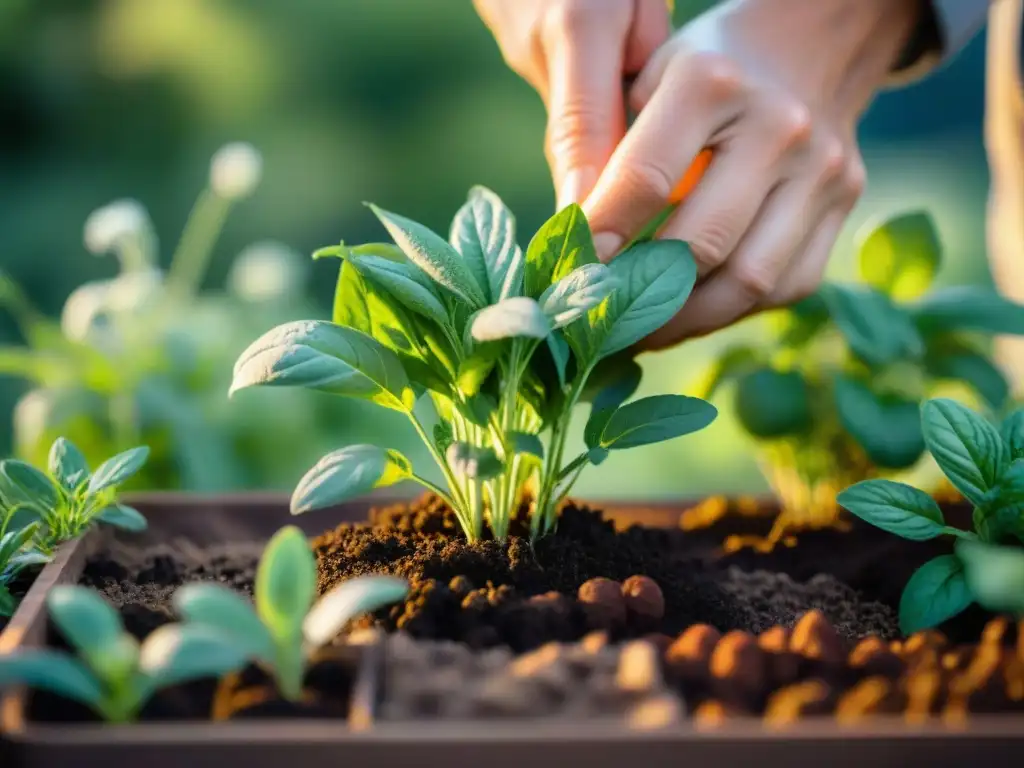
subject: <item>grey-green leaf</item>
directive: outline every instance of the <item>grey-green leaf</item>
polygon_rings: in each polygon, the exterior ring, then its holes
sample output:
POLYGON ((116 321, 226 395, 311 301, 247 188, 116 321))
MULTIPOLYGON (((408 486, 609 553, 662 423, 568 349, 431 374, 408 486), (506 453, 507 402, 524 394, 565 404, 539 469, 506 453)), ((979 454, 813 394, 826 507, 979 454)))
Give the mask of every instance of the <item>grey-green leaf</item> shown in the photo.
POLYGON ((488 299, 492 303, 518 294, 522 278, 524 255, 516 240, 515 218, 510 210, 493 191, 481 186, 475 186, 470 191, 467 201, 458 212, 452 223, 450 238, 451 243, 465 259, 480 284, 487 287, 488 299))
POLYGON ((864 383, 846 376, 836 375, 834 382, 834 401, 843 427, 877 466, 892 469, 904 469, 913 465, 919 460, 925 449, 920 409, 916 402, 891 395, 878 395, 864 383))
POLYGON ((394 352, 359 331, 324 321, 295 321, 274 328, 256 341, 236 361, 230 394, 251 386, 297 386, 371 401, 395 410, 408 411, 414 406, 415 397, 401 361, 394 352))
POLYGON ((387 576, 363 576, 346 581, 325 594, 308 613, 303 625, 304 638, 309 646, 316 648, 331 642, 348 622, 360 615, 394 603, 403 598, 408 593, 408 584, 404 579, 387 576))
POLYGON ((608 419, 601 436, 601 446, 610 450, 619 450, 664 441, 697 431, 709 425, 718 414, 714 406, 700 399, 679 395, 657 395, 633 401, 621 407, 608 419))
POLYGON ((968 588, 975 601, 989 611, 1024 616, 1024 550, 1018 547, 1009 547, 964 540, 956 543, 956 553, 963 566, 965 580, 968 588))
POLYGON ((544 455, 544 447, 538 435, 515 431, 508 433, 509 440, 512 446, 513 453, 518 454, 528 454, 534 456, 539 459, 543 459, 544 455))
POLYGON ((598 262, 591 234, 586 218, 580 206, 574 203, 561 210, 542 225, 531 240, 526 250, 523 292, 528 297, 539 298, 552 284, 580 266, 598 262))
POLYGON ((101 597, 99 593, 83 587, 73 586, 58 586, 53 588, 47 599, 47 606, 50 616, 66 640, 92 665, 116 644, 117 639, 125 632, 120 615, 117 610, 101 597))
POLYGON ((937 503, 930 495, 907 484, 881 479, 873 479, 859 482, 845 489, 837 497, 838 504, 859 518, 885 531, 913 541, 925 541, 947 533, 942 512, 937 503))
POLYGON ((1024 408, 1010 414, 1001 422, 1000 433, 1008 448, 1011 460, 1024 458, 1024 408))
POLYGON ((1005 298, 988 287, 963 285, 944 288, 934 291, 910 308, 910 314, 920 330, 927 333, 961 330, 995 334, 1024 334, 1024 306, 1005 298))
POLYGON ((42 507, 47 510, 52 509, 57 504, 58 498, 57 491, 49 477, 24 461, 13 459, 0 460, 0 495, 8 506, 29 505, 42 507))
POLYGON ((273 654, 273 643, 266 627, 257 615, 251 602, 238 593, 223 585, 215 583, 190 583, 182 586, 174 593, 173 603, 178 614, 190 624, 208 626, 229 639, 237 647, 254 658, 271 659, 273 654))
POLYGON ((619 286, 619 280, 606 265, 598 263, 581 265, 553 284, 543 292, 538 300, 542 310, 549 319, 554 328, 561 328, 582 318, 586 313, 600 304, 619 286))
POLYGON ((0 691, 8 686, 21 684, 34 689, 50 692, 94 708, 103 700, 105 694, 99 683, 89 672, 83 663, 68 655, 49 650, 19 650, 7 655, 0 655, 0 691))
POLYGON ((349 259, 352 266, 367 279, 392 295, 408 309, 442 326, 449 323, 448 314, 430 278, 415 264, 404 262, 397 262, 380 256, 361 256, 349 259))
POLYGON ((166 624, 151 632, 142 645, 139 662, 139 669, 151 679, 147 693, 158 687, 165 687, 203 678, 219 678, 229 673, 237 671, 247 665, 251 659, 244 645, 237 644, 233 637, 225 635, 210 626, 198 625, 166 624))
POLYGON ((453 442, 446 451, 446 460, 453 470, 458 474, 481 481, 496 477, 503 469, 502 464, 493 450, 476 446, 463 442, 453 442))
POLYGON ((907 635, 926 629, 932 628, 957 615, 967 608, 973 600, 965 579, 960 561, 953 555, 942 555, 927 562, 916 571, 905 586, 899 605, 899 618, 901 631, 907 635))
POLYGON ((99 466, 89 479, 88 494, 94 494, 105 489, 120 485, 136 474, 144 465, 149 457, 150 451, 149 446, 139 446, 125 451, 109 459, 99 466))
POLYGON ((358 444, 334 451, 326 455, 303 476, 292 494, 290 507, 293 516, 312 510, 326 508, 365 494, 376 488, 388 486, 409 478, 412 474, 412 468, 408 459, 398 452, 368 444, 358 444))
POLYGON ((464 257, 441 237, 423 225, 401 216, 384 210, 371 204, 370 208, 385 226, 396 243, 412 262, 439 284, 477 308, 487 305, 484 289, 464 257))
POLYGON ((471 332, 474 339, 481 342, 498 340, 506 338, 521 337, 544 339, 552 330, 550 323, 536 300, 526 297, 512 297, 501 301, 478 312, 472 322, 471 332))
POLYGON ((1009 451, 997 429, 966 407, 949 398, 936 398, 922 405, 922 426, 927 447, 938 464, 952 484, 968 499, 977 504, 981 504, 987 491, 996 485, 1010 462, 1009 451))
POLYGON ((268 543, 258 566, 254 590, 257 614, 269 631, 276 643, 292 643, 301 639, 302 623, 313 602, 316 592, 317 573, 316 562, 307 539, 301 530, 294 526, 287 526, 277 532, 268 543))
POLYGON ((826 284, 820 288, 818 294, 826 304, 829 314, 854 354, 868 364, 874 366, 881 366, 906 357, 917 358, 924 352, 923 342, 909 315, 878 290, 869 287, 826 284))
POLYGON ((55 480, 68 492, 73 492, 90 477, 90 469, 88 463, 81 451, 69 440, 63 437, 58 437, 51 446, 48 459, 48 467, 51 477, 55 480))
POLYGON ((148 521, 138 510, 125 504, 115 503, 103 509, 97 517, 99 521, 130 532, 137 532, 145 530, 148 525, 148 521))

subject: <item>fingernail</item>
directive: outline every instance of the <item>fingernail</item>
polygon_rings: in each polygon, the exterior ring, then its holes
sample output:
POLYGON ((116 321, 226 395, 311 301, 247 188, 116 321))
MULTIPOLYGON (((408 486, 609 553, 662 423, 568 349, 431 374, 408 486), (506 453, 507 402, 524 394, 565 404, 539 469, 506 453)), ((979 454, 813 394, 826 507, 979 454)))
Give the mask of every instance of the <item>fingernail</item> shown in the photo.
POLYGON ((557 209, 561 210, 572 203, 580 203, 585 195, 596 180, 596 172, 588 167, 581 167, 570 170, 566 175, 558 191, 557 202, 557 209))
POLYGON ((616 233, 609 232, 599 233, 594 235, 593 240, 598 259, 604 262, 610 261, 616 254, 623 244, 624 239, 616 233))

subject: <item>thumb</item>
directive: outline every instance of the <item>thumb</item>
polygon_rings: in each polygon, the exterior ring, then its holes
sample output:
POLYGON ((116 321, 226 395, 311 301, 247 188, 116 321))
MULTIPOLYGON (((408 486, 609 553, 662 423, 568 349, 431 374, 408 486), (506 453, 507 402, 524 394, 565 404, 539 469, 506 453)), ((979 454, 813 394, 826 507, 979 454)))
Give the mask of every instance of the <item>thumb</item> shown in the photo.
POLYGON ((591 190, 625 130, 625 113, 623 85, 623 59, 630 22, 628 15, 621 18, 605 9, 603 15, 582 13, 560 15, 547 31, 545 42, 549 89, 546 151, 554 182, 559 210, 574 202, 581 202, 591 190))

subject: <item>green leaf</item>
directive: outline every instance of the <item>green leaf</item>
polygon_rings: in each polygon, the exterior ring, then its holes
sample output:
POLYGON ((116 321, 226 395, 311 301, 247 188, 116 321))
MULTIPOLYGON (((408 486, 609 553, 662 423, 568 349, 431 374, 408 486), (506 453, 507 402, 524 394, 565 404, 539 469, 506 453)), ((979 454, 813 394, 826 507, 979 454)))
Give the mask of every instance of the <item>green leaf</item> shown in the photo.
POLYGON ((1024 307, 1000 295, 991 289, 978 286, 954 286, 934 291, 908 310, 921 333, 962 330, 996 334, 1024 334, 1024 307))
POLYGON ((433 427, 433 436, 434 442, 440 453, 444 453, 454 440, 454 435, 452 427, 448 422, 438 422, 433 427))
POLYGON ((996 485, 1009 464, 1009 451, 996 428, 964 406, 948 398, 936 398, 922 405, 922 427, 926 444, 939 466, 950 481, 966 498, 977 504, 982 503, 986 492, 996 485))
POLYGON ((602 433, 600 446, 612 450, 620 450, 665 441, 700 430, 709 425, 717 415, 715 407, 705 401, 680 395, 657 395, 636 400, 620 407, 609 419, 602 433))
POLYGON ((89 479, 88 490, 89 495, 95 494, 105 489, 118 486, 136 474, 145 465, 151 451, 148 446, 139 446, 125 451, 109 459, 99 466, 89 479))
POLYGON ((526 297, 512 297, 485 308, 477 313, 472 323, 471 332, 476 341, 484 342, 516 337, 525 337, 543 339, 552 331, 550 323, 536 300, 526 297))
POLYGON ((621 404, 631 397, 639 387, 643 371, 633 358, 628 356, 612 356, 601 361, 589 379, 583 393, 583 398, 592 400, 591 412, 584 430, 584 440, 589 449, 599 446, 606 425, 621 404))
POLYGON ((911 466, 919 460, 925 449, 920 408, 916 402, 891 395, 879 396, 862 382, 841 375, 835 377, 833 389, 836 409, 843 427, 864 451, 872 462, 878 466, 890 469, 903 469, 911 466))
POLYGON ((58 504, 57 490, 49 477, 26 462, 15 459, 0 460, 0 496, 9 507, 24 505, 38 506, 48 511, 58 504))
POLYGON ((902 309, 893 304, 887 296, 873 288, 827 284, 820 288, 818 294, 824 300, 833 321, 854 354, 870 366, 883 366, 905 357, 916 358, 924 353, 923 342, 908 314, 902 309))
POLYGON ((12 685, 24 685, 32 689, 46 691, 73 700, 95 709, 103 700, 105 695, 99 682, 89 672, 83 663, 65 654, 49 650, 17 650, 7 655, 0 655, 0 690, 12 685))
POLYGON ((178 614, 191 625, 207 626, 221 634, 240 650, 252 657, 267 660, 273 657, 273 642, 267 628, 258 616, 251 602, 233 590, 221 584, 213 583, 188 583, 177 589, 173 596, 173 604, 178 614))
POLYGON ((1001 435, 1009 450, 1009 455, 1011 460, 1024 458, 1024 408, 1013 412, 1002 421, 1000 428, 1001 435))
POLYGON ((620 283, 620 287, 611 294, 607 301, 599 305, 588 314, 590 324, 575 324, 567 329, 567 337, 579 357, 584 359, 603 358, 629 347, 664 325, 682 308, 696 280, 696 265, 688 244, 673 240, 661 240, 639 244, 616 257, 608 267, 620 283))
POLYGON ((494 192, 482 186, 476 186, 471 189, 467 200, 453 220, 449 239, 466 261, 480 284, 487 287, 488 299, 493 303, 519 294, 523 278, 524 254, 516 242, 515 218, 512 213, 494 192))
POLYGON ((911 211, 889 219, 859 238, 858 248, 860 272, 864 281, 898 300, 907 300, 919 297, 929 288, 940 265, 941 247, 936 226, 931 215, 924 211, 911 211))
POLYGON ((607 298, 615 290, 619 287, 619 281, 608 267, 599 263, 593 263, 580 266, 553 284, 542 293, 538 301, 542 310, 554 328, 560 328, 577 321, 607 298))
POLYGON ((0 617, 7 618, 12 616, 17 607, 18 601, 10 592, 6 585, 0 582, 0 617))
POLYGON ((567 372, 571 351, 564 337, 559 332, 552 332, 546 339, 552 360, 554 364, 560 387, 564 389, 567 383, 567 372))
POLYGON ((289 645, 300 640, 302 624, 316 594, 317 569, 315 559, 305 535, 296 526, 286 526, 277 532, 270 540, 262 556, 257 570, 254 592, 257 613, 277 644, 289 645))
POLYGON ((725 349, 713 362, 711 366, 687 392, 692 396, 707 400, 711 399, 723 384, 751 372, 763 364, 763 356, 758 350, 746 345, 735 345, 725 349))
POLYGON ((859 482, 842 491, 837 498, 838 504, 859 518, 885 531, 913 541, 923 541, 935 538, 948 532, 946 528, 942 512, 937 503, 929 494, 906 484, 882 479, 874 479, 859 482))
POLYGON ((446 461, 457 474, 479 481, 485 480, 495 477, 503 471, 503 465, 493 450, 476 446, 463 442, 453 442, 446 451, 446 461))
POLYGON ((544 447, 539 437, 535 434, 513 431, 508 433, 508 437, 514 454, 528 454, 543 460, 544 454, 544 447))
POLYGON ((437 283, 444 287, 476 308, 484 307, 487 303, 484 287, 478 280, 467 260, 441 237, 423 225, 370 204, 369 206, 407 257, 437 283))
POLYGON ((588 461, 594 466, 598 466, 606 460, 610 454, 609 450, 600 446, 594 446, 588 451, 587 456, 588 461))
POLYGON ((442 326, 448 324, 449 320, 447 311, 429 277, 413 264, 393 261, 385 258, 372 256, 363 256, 349 259, 353 267, 372 283, 389 293, 407 309, 442 326))
POLYGON ((755 437, 766 439, 801 433, 809 428, 812 420, 809 387, 803 375, 798 371, 778 371, 766 365, 749 371, 738 378, 735 394, 735 408, 737 417, 745 430, 755 437))
POLYGON ((112 653, 116 653, 119 647, 119 639, 126 633, 119 612, 95 591, 76 586, 55 586, 47 598, 47 607, 51 618, 67 641, 99 676, 104 677, 117 666, 117 660, 109 658, 112 653))
POLYGON ((974 351, 964 349, 948 354, 940 354, 928 360, 928 371, 934 378, 963 381, 969 385, 995 410, 1003 408, 1009 396, 1009 385, 1002 371, 986 356, 974 351))
POLYGON ((493 344, 482 344, 476 346, 472 354, 461 362, 459 368, 457 382, 459 389, 467 396, 472 396, 478 393, 481 387, 495 367, 502 350, 501 345, 493 344))
POLYGON ((361 444, 347 447, 327 454, 302 477, 292 494, 290 508, 293 515, 324 508, 361 496, 376 488, 388 486, 409 478, 412 474, 412 468, 408 459, 398 452, 367 444, 361 444))
POLYGON ((81 451, 70 441, 63 437, 58 437, 51 446, 48 462, 48 470, 51 476, 55 480, 68 492, 73 492, 90 477, 90 471, 88 463, 81 451))
POLYGON ((582 265, 598 262, 588 224, 581 208, 576 204, 570 204, 543 224, 531 240, 526 250, 523 292, 525 296, 537 299, 554 283, 582 265))
POLYGON ((407 412, 413 408, 415 400, 407 375, 396 354, 362 332, 321 321, 295 321, 277 327, 260 338, 242 353, 235 365, 230 394, 251 386, 297 386, 371 401, 392 409, 407 412))
POLYGON ((219 632, 210 626, 196 625, 165 624, 148 635, 142 646, 139 663, 140 671, 148 677, 149 683, 142 692, 145 699, 158 687, 166 687, 204 678, 220 678, 229 673, 239 671, 249 663, 250 657, 245 650, 245 646, 236 644, 234 639, 219 632))
POLYGON ((1017 616, 1024 616, 1024 550, 1018 547, 1007 547, 969 541, 957 541, 956 554, 963 567, 965 582, 974 600, 987 610, 1002 613, 1011 613, 1017 616))
POLYGON ((915 572, 906 585, 902 594, 899 607, 900 630, 906 635, 934 627, 962 612, 972 603, 972 597, 966 582, 960 561, 953 555, 943 555, 928 561, 915 572))
POLYGON ((116 503, 105 508, 100 512, 96 519, 102 522, 130 532, 137 532, 145 530, 148 526, 148 521, 139 511, 129 506, 120 503, 116 503))
POLYGON ((304 621, 303 632, 306 642, 313 648, 321 647, 332 641, 348 622, 362 614, 374 611, 403 599, 408 592, 408 584, 404 579, 377 575, 358 577, 342 583, 325 594, 311 610, 304 621))

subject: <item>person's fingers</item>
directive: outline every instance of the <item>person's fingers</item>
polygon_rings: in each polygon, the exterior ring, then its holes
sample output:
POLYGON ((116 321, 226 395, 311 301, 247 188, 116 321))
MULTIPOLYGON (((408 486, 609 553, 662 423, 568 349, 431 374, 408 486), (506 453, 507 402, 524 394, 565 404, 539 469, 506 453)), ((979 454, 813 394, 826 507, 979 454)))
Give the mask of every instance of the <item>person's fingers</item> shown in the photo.
POLYGON ((547 96, 548 118, 546 150, 555 185, 558 209, 583 199, 591 189, 625 129, 625 118, 622 82, 626 38, 632 19, 632 10, 627 4, 617 3, 613 9, 599 3, 561 2, 552 9, 543 28, 542 40, 547 67, 547 96))
POLYGON ((777 289, 756 307, 757 311, 789 305, 808 297, 820 286, 832 251, 848 215, 848 211, 843 209, 833 209, 824 218, 815 230, 811 232, 800 255, 790 263, 780 280, 777 289))
POLYGON ((671 32, 671 17, 665 0, 636 0, 632 24, 627 40, 624 58, 624 73, 628 75, 635 74, 643 70, 652 56, 668 39, 671 32))
POLYGON ((629 238, 641 231, 664 207, 678 181, 715 132, 738 115, 742 105, 743 81, 731 62, 719 57, 701 54, 693 56, 677 55, 667 67, 655 94, 641 111, 629 132, 616 148, 584 207, 595 236, 594 242, 601 260, 608 261, 629 238))

